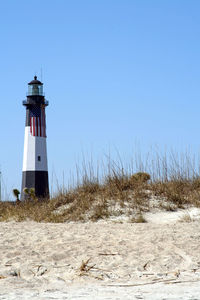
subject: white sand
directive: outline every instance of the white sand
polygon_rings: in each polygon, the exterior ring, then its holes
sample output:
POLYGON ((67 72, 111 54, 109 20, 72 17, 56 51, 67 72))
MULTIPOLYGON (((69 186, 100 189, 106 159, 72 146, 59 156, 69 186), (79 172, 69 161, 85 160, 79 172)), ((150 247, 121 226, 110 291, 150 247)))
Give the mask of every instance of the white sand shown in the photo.
POLYGON ((104 299, 200 299, 200 222, 182 223, 155 224, 147 223, 143 224, 119 223, 102 221, 97 223, 74 223, 56 224, 28 222, 19 223, 11 222, 0 224, 0 299, 104 299), (85 272, 80 270, 81 262, 89 260, 85 272))

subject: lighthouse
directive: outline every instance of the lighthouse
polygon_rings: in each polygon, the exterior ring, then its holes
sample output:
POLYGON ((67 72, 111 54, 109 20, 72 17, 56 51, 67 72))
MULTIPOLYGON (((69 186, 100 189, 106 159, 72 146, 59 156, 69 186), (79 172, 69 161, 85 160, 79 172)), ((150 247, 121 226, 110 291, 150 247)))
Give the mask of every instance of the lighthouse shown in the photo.
POLYGON ((43 91, 43 83, 37 79, 36 75, 33 80, 28 83, 28 88, 27 99, 23 103, 26 109, 25 135, 24 140, 24 153, 23 160, 22 179, 21 200, 25 200, 26 196, 24 192, 24 188, 35 188, 35 194, 38 199, 49 198, 48 168, 47 162, 46 131, 46 120, 45 109, 48 105, 48 101, 46 101, 43 91))

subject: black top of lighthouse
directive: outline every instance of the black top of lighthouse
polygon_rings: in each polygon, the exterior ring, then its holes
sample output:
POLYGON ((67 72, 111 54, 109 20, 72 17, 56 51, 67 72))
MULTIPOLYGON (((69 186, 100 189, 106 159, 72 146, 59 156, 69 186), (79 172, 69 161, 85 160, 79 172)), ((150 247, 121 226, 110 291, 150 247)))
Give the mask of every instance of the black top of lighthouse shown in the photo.
POLYGON ((28 91, 27 96, 30 97, 40 96, 44 97, 43 90, 43 83, 37 79, 37 76, 34 76, 34 79, 30 82, 28 84, 28 91))
POLYGON ((35 85, 33 84, 39 85, 43 85, 43 83, 37 79, 37 76, 34 76, 34 80, 33 80, 27 84, 30 85, 35 85))
POLYGON ((28 89, 27 96, 27 100, 24 100, 22 103, 23 105, 27 107, 27 109, 28 109, 34 105, 39 105, 48 106, 48 101, 46 101, 45 96, 43 92, 43 83, 37 79, 37 76, 34 76, 34 79, 28 83, 28 89))

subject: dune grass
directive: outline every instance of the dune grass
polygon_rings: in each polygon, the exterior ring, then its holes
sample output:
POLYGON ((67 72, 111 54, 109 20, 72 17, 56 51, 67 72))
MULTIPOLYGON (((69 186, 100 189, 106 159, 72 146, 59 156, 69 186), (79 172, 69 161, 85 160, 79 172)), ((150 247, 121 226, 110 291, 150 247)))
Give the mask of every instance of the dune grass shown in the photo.
POLYGON ((96 221, 100 219, 117 218, 124 215, 128 218, 130 222, 146 222, 143 213, 151 209, 155 206, 168 211, 174 211, 180 208, 187 208, 190 206, 200 207, 200 187, 199 164, 197 160, 192 159, 187 155, 178 156, 172 153, 169 155, 160 155, 156 154, 153 158, 148 157, 145 161, 145 165, 141 160, 133 163, 138 168, 129 167, 125 168, 121 161, 116 162, 109 159, 107 165, 103 164, 103 172, 101 172, 90 163, 84 165, 81 171, 77 176, 76 184, 65 191, 62 189, 52 198, 48 200, 44 199, 40 200, 36 199, 22 202, 0 202, 0 221, 8 221, 12 220, 19 221, 32 220, 38 222, 50 222, 91 221, 96 221))

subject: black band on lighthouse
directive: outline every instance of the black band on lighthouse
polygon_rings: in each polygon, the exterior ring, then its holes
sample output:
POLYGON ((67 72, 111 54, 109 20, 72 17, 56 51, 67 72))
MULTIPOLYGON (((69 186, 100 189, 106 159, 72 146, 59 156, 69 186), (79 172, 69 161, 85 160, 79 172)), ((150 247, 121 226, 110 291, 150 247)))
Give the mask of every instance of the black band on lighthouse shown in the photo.
POLYGON ((23 190, 25 188, 34 188, 36 197, 41 198, 48 198, 49 196, 49 190, 48 175, 48 171, 26 171, 22 172, 22 196, 21 200, 25 200, 25 196, 23 190))

